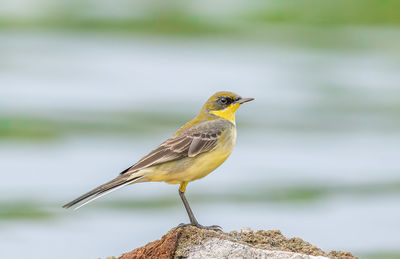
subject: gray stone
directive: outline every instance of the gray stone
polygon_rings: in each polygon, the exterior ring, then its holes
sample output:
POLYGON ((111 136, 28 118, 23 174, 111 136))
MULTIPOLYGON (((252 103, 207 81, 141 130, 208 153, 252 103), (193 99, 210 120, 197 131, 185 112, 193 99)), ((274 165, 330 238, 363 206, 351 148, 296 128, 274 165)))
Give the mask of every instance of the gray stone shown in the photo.
POLYGON ((243 259, 251 258, 260 259, 329 259, 328 257, 322 256, 315 256, 292 252, 278 251, 266 250, 255 248, 228 240, 220 239, 216 238, 212 238, 199 245, 195 245, 191 246, 188 254, 188 258, 196 259, 199 258, 210 258, 243 259))

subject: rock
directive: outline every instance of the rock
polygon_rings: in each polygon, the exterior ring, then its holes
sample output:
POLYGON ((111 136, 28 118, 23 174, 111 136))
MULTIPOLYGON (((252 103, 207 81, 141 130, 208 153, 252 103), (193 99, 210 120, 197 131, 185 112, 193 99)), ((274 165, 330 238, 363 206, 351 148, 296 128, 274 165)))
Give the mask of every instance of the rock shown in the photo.
POLYGON ((240 233, 236 231, 228 233, 220 231, 216 231, 201 229, 191 226, 187 226, 180 228, 171 230, 159 240, 151 242, 144 246, 133 250, 120 256, 119 259, 124 259, 159 258, 163 259, 176 258, 261 258, 282 259, 326 259, 330 258, 339 259, 353 259, 357 257, 348 252, 343 252, 333 251, 327 254, 322 250, 299 238, 287 238, 281 234, 280 230, 275 230, 263 231, 265 230, 254 231, 249 228, 242 228, 240 233))
POLYGON ((119 259, 131 259, 136 258, 134 259, 145 258, 155 258, 166 259, 173 258, 177 247, 179 238, 183 231, 172 231, 172 230, 167 233, 167 235, 163 236, 161 240, 157 240, 153 242, 151 242, 144 246, 136 249, 128 253, 126 253, 120 256, 119 259))
POLYGON ((252 229, 248 227, 245 227, 241 229, 241 233, 248 234, 249 233, 254 231, 252 229))

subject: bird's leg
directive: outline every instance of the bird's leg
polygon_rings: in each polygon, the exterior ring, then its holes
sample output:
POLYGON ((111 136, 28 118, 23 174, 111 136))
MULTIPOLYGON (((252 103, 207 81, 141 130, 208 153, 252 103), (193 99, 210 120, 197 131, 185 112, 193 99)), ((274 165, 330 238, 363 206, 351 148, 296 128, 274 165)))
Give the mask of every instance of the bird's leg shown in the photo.
POLYGON ((215 225, 211 226, 204 226, 200 225, 194 215, 186 198, 184 194, 185 192, 186 187, 188 183, 186 182, 182 182, 179 188, 179 194, 181 198, 186 210, 190 220, 190 224, 180 224, 177 228, 189 225, 195 226, 199 228, 202 228, 214 230, 221 230, 221 227, 215 225))
POLYGON ((198 226, 199 224, 193 213, 187 200, 184 194, 184 191, 181 191, 181 186, 179 189, 179 194, 181 198, 186 210, 190 220, 191 225, 198 226))

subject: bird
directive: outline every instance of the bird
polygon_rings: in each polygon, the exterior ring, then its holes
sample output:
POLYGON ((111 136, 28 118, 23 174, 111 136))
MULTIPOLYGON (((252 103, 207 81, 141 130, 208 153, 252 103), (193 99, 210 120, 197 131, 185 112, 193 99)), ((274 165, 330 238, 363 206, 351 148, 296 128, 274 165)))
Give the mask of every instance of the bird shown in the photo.
POLYGON ((179 226, 191 225, 199 228, 216 229, 220 229, 220 227, 215 225, 211 226, 204 226, 199 224, 185 196, 185 193, 188 183, 206 176, 220 166, 231 154, 235 145, 236 139, 236 129, 235 114, 237 110, 242 104, 254 100, 254 98, 243 98, 233 92, 225 91, 214 93, 206 102, 198 115, 178 129, 174 135, 169 138, 152 151, 130 167, 123 171, 116 177, 110 181, 103 184, 84 194, 72 201, 64 205, 63 208, 69 208, 77 204, 81 204, 75 209, 77 209, 109 193, 125 186, 137 183, 148 182, 165 182, 171 184, 179 184, 178 192, 190 220, 190 224, 180 224, 179 226))

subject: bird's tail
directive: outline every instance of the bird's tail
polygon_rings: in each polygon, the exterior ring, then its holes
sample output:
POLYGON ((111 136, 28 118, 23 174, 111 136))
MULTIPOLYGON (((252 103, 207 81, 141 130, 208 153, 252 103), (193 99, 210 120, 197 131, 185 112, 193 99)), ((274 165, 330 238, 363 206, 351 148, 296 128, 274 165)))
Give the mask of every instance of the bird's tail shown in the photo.
POLYGON ((69 208, 83 201, 86 201, 83 203, 74 209, 75 210, 103 196, 124 186, 131 184, 140 180, 144 176, 139 176, 132 178, 126 175, 121 175, 106 183, 95 188, 87 193, 64 205, 63 208, 69 208))

